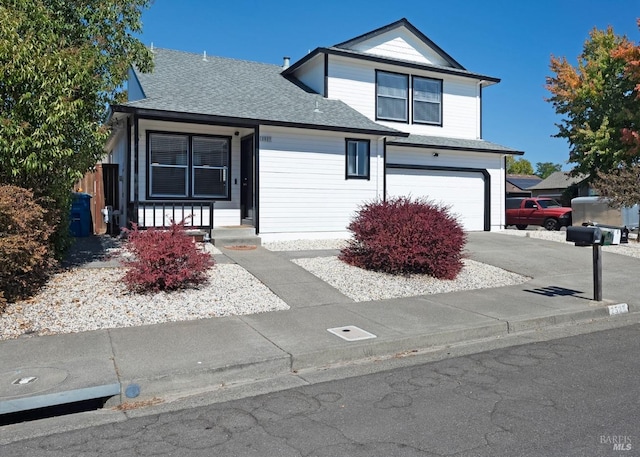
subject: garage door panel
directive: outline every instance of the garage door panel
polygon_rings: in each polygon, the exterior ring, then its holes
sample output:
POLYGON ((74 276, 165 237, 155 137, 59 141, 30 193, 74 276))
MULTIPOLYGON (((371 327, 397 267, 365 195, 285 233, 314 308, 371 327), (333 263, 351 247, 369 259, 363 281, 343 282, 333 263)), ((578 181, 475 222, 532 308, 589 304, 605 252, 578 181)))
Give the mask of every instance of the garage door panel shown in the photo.
POLYGON ((484 230, 484 180, 481 173, 473 172, 444 171, 436 170, 395 169, 387 169, 387 197, 410 196, 414 198, 423 197, 449 207, 452 214, 456 216, 465 230, 472 231, 479 231, 484 230))

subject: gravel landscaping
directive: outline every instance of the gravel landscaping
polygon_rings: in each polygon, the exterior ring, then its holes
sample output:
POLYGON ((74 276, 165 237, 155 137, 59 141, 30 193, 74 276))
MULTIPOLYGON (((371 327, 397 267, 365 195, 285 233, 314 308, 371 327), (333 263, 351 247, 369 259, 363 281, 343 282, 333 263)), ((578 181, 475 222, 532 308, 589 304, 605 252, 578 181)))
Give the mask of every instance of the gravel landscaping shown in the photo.
MULTIPOLYGON (((54 275, 42 291, 31 299, 9 304, 0 318, 0 340, 16 338, 22 336, 77 332, 109 328, 136 326, 167 322, 285 310, 290 308, 267 287, 238 265, 231 263, 219 263, 210 271, 208 283, 198 288, 173 292, 142 295, 128 292, 121 280, 125 269, 107 261, 104 268, 72 267, 54 275)), ((488 265, 465 259, 465 266, 456 280, 438 280, 424 275, 396 276, 368 271, 344 264, 335 257, 315 257, 311 251, 308 257, 292 260, 356 301, 364 301, 504 286, 525 282, 528 278, 488 265)), ((299 240, 284 242, 264 243, 265 248, 276 251, 306 251, 340 249, 346 244, 344 240, 299 240)), ((505 230, 507 235, 532 237, 564 242, 565 232, 505 230)), ((604 247, 603 250, 640 258, 640 245, 634 240, 625 245, 604 247)), ((205 245, 212 254, 221 253, 213 245, 205 245)))

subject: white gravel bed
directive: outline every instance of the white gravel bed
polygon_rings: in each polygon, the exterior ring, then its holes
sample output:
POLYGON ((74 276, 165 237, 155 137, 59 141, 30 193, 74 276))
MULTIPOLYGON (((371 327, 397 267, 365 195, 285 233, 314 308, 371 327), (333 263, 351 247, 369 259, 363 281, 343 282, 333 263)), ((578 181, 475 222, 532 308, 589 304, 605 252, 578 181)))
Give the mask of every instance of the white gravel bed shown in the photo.
POLYGON ((295 251, 340 249, 347 246, 348 240, 344 239, 323 239, 319 240, 309 239, 303 239, 299 240, 264 242, 263 247, 272 251, 295 251))
POLYGON ((100 329, 126 327, 231 315, 249 314, 288 309, 287 305, 264 285, 240 266, 233 264, 217 264, 210 270, 207 283, 196 289, 181 290, 169 293, 137 294, 129 292, 121 280, 125 272, 125 268, 76 268, 54 275, 42 291, 30 299, 7 305, 5 312, 0 317, 0 340, 14 338, 26 333, 40 335, 77 332, 100 329))
POLYGON ((347 264, 334 257, 328 257, 306 258, 292 261, 331 285, 347 296, 358 302, 365 301, 442 293, 457 291, 497 287, 526 283, 530 278, 468 259, 463 259, 464 267, 455 280, 441 280, 425 275, 399 276, 365 270, 347 264))
MULTIPOLYGON (((504 230, 499 232, 508 235, 534 238, 565 243, 572 245, 575 243, 571 242, 566 242, 566 231, 528 230, 504 230)), ((636 240, 636 234, 630 234, 629 242, 624 244, 605 246, 601 247, 604 252, 610 252, 631 257, 640 258, 640 244, 636 240)))

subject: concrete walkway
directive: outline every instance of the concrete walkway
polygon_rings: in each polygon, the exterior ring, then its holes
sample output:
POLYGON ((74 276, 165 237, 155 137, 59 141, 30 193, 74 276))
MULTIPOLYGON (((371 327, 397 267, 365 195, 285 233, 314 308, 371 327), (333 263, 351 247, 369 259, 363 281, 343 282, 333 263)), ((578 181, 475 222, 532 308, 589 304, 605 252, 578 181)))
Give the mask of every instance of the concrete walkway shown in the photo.
POLYGON ((188 393, 211 390, 232 384, 272 379, 302 370, 352 362, 372 357, 392 357, 397 354, 489 338, 496 338, 555 325, 610 317, 608 305, 625 303, 631 313, 640 310, 637 287, 633 279, 640 266, 639 259, 603 252, 603 302, 592 302, 592 249, 534 239, 484 232, 470 233, 466 251, 469 258, 531 277, 531 281, 515 286, 357 303, 290 261, 291 254, 271 252, 262 248, 244 251, 222 250, 225 261, 238 263, 259 279, 291 306, 291 310, 137 327, 0 341, 0 415, 56 404, 115 395, 109 404, 155 398, 172 399, 188 393), (326 329, 355 326, 376 337, 349 342, 326 329))

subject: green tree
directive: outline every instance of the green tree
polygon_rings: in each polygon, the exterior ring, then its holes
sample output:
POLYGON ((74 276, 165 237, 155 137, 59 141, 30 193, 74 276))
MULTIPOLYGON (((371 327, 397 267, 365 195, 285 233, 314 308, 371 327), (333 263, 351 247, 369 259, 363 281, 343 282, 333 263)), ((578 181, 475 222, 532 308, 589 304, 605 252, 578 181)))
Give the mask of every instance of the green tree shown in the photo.
POLYGON ((562 170, 562 164, 556 164, 549 162, 537 162, 536 165, 536 170, 535 175, 536 175, 543 179, 547 178, 551 174, 562 170))
POLYGON ((629 64, 619 50, 633 48, 633 44, 625 37, 616 36, 611 27, 604 31, 594 29, 585 43, 576 67, 571 66, 565 58, 552 57, 550 67, 554 75, 547 78, 547 88, 552 95, 548 100, 552 103, 557 114, 563 116, 561 123, 556 125, 560 131, 554 136, 566 139, 570 145, 569 162, 574 163, 573 174, 583 173, 589 175, 593 180, 598 171, 606 173, 624 163, 631 164, 637 160, 637 151, 633 151, 623 133, 637 130, 640 108, 640 100, 637 96, 637 83, 628 70, 629 64))
POLYGON ((531 164, 527 159, 521 158, 516 160, 512 155, 508 155, 506 160, 507 174, 514 174, 533 175, 533 168, 531 164))
POLYGON ((118 99, 129 68, 133 64, 144 70, 149 70, 152 64, 151 55, 145 47, 131 32, 141 32, 140 17, 143 9, 148 7, 151 0, 2 0, 0 11, 0 182, 31 189, 36 197, 47 197, 53 201, 50 208, 59 217, 55 240, 58 253, 64 248, 68 226, 66 216, 73 184, 103 156, 103 147, 109 132, 104 124, 107 106, 118 99))

